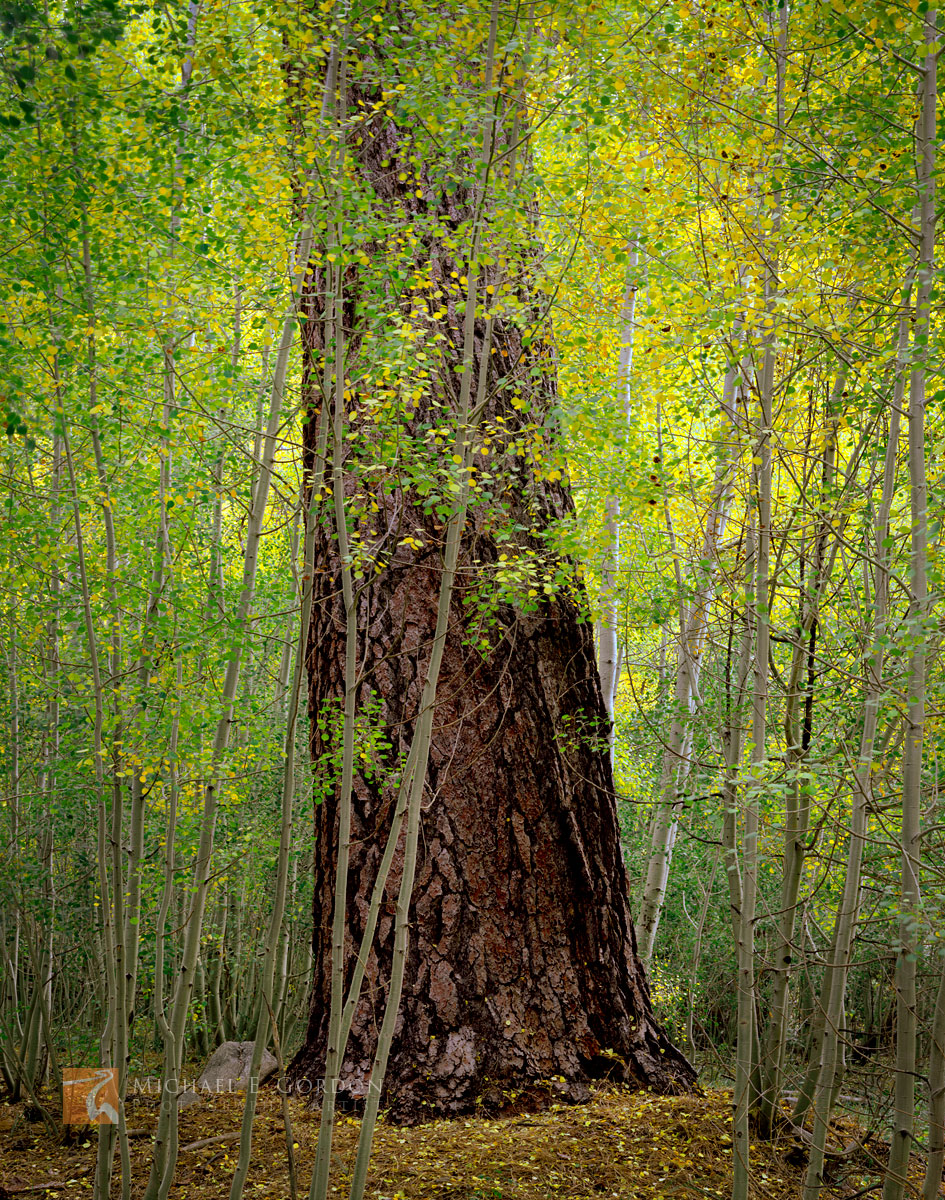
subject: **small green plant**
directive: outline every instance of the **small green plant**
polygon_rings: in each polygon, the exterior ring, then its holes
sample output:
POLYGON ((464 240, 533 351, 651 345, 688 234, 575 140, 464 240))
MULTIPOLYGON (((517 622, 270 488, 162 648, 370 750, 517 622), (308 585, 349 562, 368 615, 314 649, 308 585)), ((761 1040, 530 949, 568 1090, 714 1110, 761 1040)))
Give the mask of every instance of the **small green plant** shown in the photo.
MULTIPOLYGON (((357 772, 366 780, 373 782, 381 780, 386 784, 395 785, 399 775, 400 763, 390 764, 389 757, 392 745, 382 720, 382 701, 372 693, 359 711, 355 729, 355 763, 357 772)), ((339 697, 324 703, 315 721, 319 740, 323 748, 313 762, 313 796, 316 804, 322 803, 332 792, 342 769, 343 702, 339 697)))

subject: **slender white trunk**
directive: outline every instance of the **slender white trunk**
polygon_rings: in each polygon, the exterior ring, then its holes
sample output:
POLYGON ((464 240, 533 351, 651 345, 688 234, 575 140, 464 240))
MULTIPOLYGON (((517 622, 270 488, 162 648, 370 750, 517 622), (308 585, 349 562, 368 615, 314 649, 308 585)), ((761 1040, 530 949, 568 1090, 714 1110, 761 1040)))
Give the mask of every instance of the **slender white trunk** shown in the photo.
POLYGON ((928 1113, 929 1129, 929 1141, 927 1163, 922 1195, 923 1200, 939 1200, 945 1157, 945 961, 942 961, 931 1032, 931 1045, 928 1075, 930 1092, 928 1113))
MULTIPOLYGON (((614 708, 619 676, 618 616, 618 580, 620 568, 620 508, 618 498, 612 494, 605 499, 605 518, 606 538, 602 568, 600 603, 601 614, 598 626, 598 662, 603 698, 611 722, 610 733, 611 759, 614 752, 614 708)), ((636 273, 639 257, 635 241, 630 254, 630 277, 623 297, 621 346, 618 363, 617 389, 625 423, 630 419, 631 378, 635 331, 636 273)))
MULTIPOLYGON (((738 854, 738 789, 743 747, 743 714, 746 698, 751 659, 751 625, 746 618, 740 639, 734 689, 727 680, 727 716, 723 739, 725 774, 723 785, 723 861, 727 878, 733 937, 737 946, 742 902, 741 871, 738 854)), ((748 531, 747 550, 750 563, 753 552, 753 535, 748 531)), ((736 616, 732 611, 732 626, 736 616)), ((732 627, 729 638, 735 634, 732 627)))
MULTIPOLYGON (((700 673, 707 642, 708 618, 715 587, 715 575, 720 545, 724 538, 734 491, 734 471, 738 453, 734 422, 734 402, 737 368, 733 366, 727 371, 723 384, 722 404, 723 420, 720 440, 729 444, 716 469, 699 558, 704 567, 701 581, 688 608, 682 601, 683 586, 678 557, 674 555, 680 604, 679 633, 673 715, 662 759, 659 796, 651 828, 651 843, 637 931, 639 952, 645 962, 652 957, 666 891, 681 809, 681 794, 690 770, 693 719, 698 706, 700 673)), ((673 529, 667 504, 667 528, 673 529)))
MULTIPOLYGON (((753 778, 749 777, 743 785, 746 794, 742 853, 739 857, 739 791, 738 778, 741 755, 740 721, 729 740, 729 760, 725 791, 724 833, 737 963, 736 1067, 733 1097, 733 1200, 748 1200, 750 1087, 755 1033, 754 1006, 753 927, 757 882, 757 799, 752 797, 753 778)), ((758 510, 751 513, 746 548, 746 599, 745 622, 740 661, 740 691, 752 684, 751 720, 753 741, 759 725, 757 698, 757 604, 753 607, 748 598, 753 579, 757 587, 758 567, 758 510)), ((751 755, 753 766, 756 758, 753 745, 751 755)))
POLYGON ((694 1027, 694 1015, 695 987, 700 965, 705 927, 709 909, 712 904, 714 886, 721 854, 721 846, 715 854, 709 879, 705 887, 696 927, 696 935, 689 975, 686 1006, 686 1053, 691 1056, 695 1054, 694 1027))
MULTIPOLYGON (((930 49, 923 63, 922 107, 916 127, 917 184, 920 213, 914 341, 916 352, 910 376, 908 420, 911 538, 911 570, 910 629, 912 644, 903 754, 899 947, 896 970, 897 1013, 895 1111, 889 1162, 883 1189, 883 1200, 902 1200, 914 1133, 917 1014, 916 976, 919 947, 915 938, 919 922, 921 842, 920 838, 921 780, 925 718, 928 594, 927 565, 927 494, 925 455, 926 364, 931 326, 930 295, 933 283, 936 224, 935 182, 937 99, 937 51, 930 49)), ((935 44, 937 14, 931 7, 925 12, 925 44, 935 44)))
MULTIPOLYGON (((227 664, 221 699, 221 708, 212 746, 210 776, 203 794, 203 806, 190 900, 185 921, 185 933, 180 968, 168 1023, 171 1044, 182 1047, 197 970, 204 914, 209 887, 223 757, 228 745, 240 675, 243 647, 239 642, 227 664)), ((248 517, 241 590, 235 616, 237 628, 246 628, 251 614, 261 542, 282 418, 286 377, 304 278, 304 268, 296 273, 289 307, 284 317, 272 382, 269 409, 252 506, 248 517)), ((175 1164, 168 1151, 176 1135, 177 1104, 162 1102, 151 1172, 144 1200, 165 1200, 175 1164)), ((311 250, 312 226, 307 220, 300 238, 299 261, 307 263, 311 250)))
POLYGON ((618 610, 617 581, 620 565, 619 501, 613 495, 606 497, 604 510, 606 539, 601 576, 600 605, 600 617, 598 623, 598 664, 603 698, 611 723, 610 734, 611 756, 613 756, 614 740, 613 718, 617 681, 618 634, 618 610))
MULTIPOLYGON (((96 784, 96 808, 97 828, 96 853, 104 972, 107 1014, 114 1013, 117 1001, 115 990, 115 956, 112 907, 109 901, 109 884, 107 862, 107 812, 105 796, 105 775, 103 745, 104 707, 104 692, 91 599, 76 473, 67 424, 63 421, 62 438, 71 493, 76 542, 76 552, 84 623, 89 653, 95 714, 93 724, 92 745, 96 784)), ((107 1197, 111 1160, 110 1155, 103 1168, 100 1160, 95 1179, 102 1196, 107 1197), (99 1171, 104 1171, 106 1178, 100 1180, 99 1171)), ((102 1047, 103 1054, 108 1054, 108 1044, 102 1047)))
MULTIPOLYGON (((777 356, 775 308, 779 286, 777 241, 781 224, 781 194, 776 185, 771 204, 771 239, 766 254, 765 309, 771 324, 766 334, 762 368, 758 384, 758 421, 755 463, 757 534, 755 570, 752 720, 751 731, 751 774, 744 791, 744 829, 742 871, 742 904, 739 922, 738 957, 738 1024, 734 1102, 733 1200, 747 1200, 749 1188, 749 1121, 760 1064, 755 1059, 758 1036, 755 1019, 754 928, 758 883, 759 810, 766 756, 768 673, 770 642, 769 581, 771 543, 773 402, 777 356)), ((788 4, 780 7, 775 60, 775 114, 779 155, 783 153, 785 76, 788 22, 788 4)))
MULTIPOLYGON (((87 352, 89 399, 89 424, 106 547, 105 577, 108 612, 108 681, 100 703, 102 723, 98 731, 97 757, 104 773, 98 781, 98 865, 105 954, 108 1005, 106 1019, 100 1039, 101 1063, 109 1065, 122 1061, 124 1044, 123 1014, 125 1010, 124 880, 121 853, 123 834, 123 791, 120 772, 123 734, 116 684, 122 673, 122 633, 116 581, 117 567, 117 543, 108 476, 98 426, 98 387, 95 332, 95 300, 88 221, 85 206, 81 206, 82 259, 86 314, 89 325, 87 352), (102 739, 105 690, 111 697, 111 750, 110 813, 106 795, 102 739)), ((127 1161, 127 1143, 123 1107, 119 1106, 119 1125, 99 1125, 93 1196, 97 1200, 108 1200, 117 1135, 123 1147, 123 1159, 127 1161)), ((78 522, 78 497, 71 454, 68 453, 76 516, 78 522)), ((92 617, 89 601, 86 623, 91 627, 92 617)))
MULTIPOLYGON (((810 800, 795 776, 786 794, 780 901, 772 970, 773 978, 769 1018, 763 1045, 761 1064, 760 1123, 765 1136, 774 1136, 774 1121, 779 1110, 783 1067, 790 1006, 790 978, 793 962, 796 915, 810 816, 810 800)), ((830 576, 836 544, 827 548, 832 526, 832 493, 836 471, 838 411, 846 378, 846 369, 839 370, 831 392, 821 483, 822 511, 808 580, 800 601, 798 629, 786 691, 784 726, 787 768, 796 773, 808 748, 800 727, 799 708, 803 698, 808 713, 812 710, 813 696, 810 685, 802 686, 801 679, 805 664, 811 672, 822 592, 830 576)))
POLYGON ((811 1064, 816 1071, 816 1086, 813 1092, 814 1125, 802 1200, 819 1200, 823 1187, 823 1162, 838 1069, 838 1051, 846 985, 861 900, 861 872, 873 792, 873 764, 879 708, 882 694, 889 595, 889 569, 890 551, 886 543, 895 488, 909 325, 905 313, 900 320, 896 371, 886 449, 881 500, 874 531, 874 630, 872 651, 867 670, 864 719, 853 789, 850 836, 844 885, 837 917, 832 951, 824 975, 821 1004, 825 1013, 817 1061, 811 1064))
MULTIPOLYGON (((43 950, 42 981, 46 1018, 49 1025, 47 1043, 56 1087, 61 1083, 52 1039, 53 983, 55 968, 54 941, 54 921, 57 898, 54 870, 53 816, 55 803, 60 733, 59 675, 60 665, 60 615, 61 579, 58 561, 53 561, 51 573, 51 593, 53 600, 53 611, 47 627, 48 661, 44 666, 50 697, 48 704, 48 732, 44 741, 44 762, 43 779, 45 828, 42 854, 47 921, 43 950)), ((60 523, 60 507, 59 496, 62 472, 62 449, 60 436, 54 434, 50 494, 50 527, 55 533, 60 523)))
MULTIPOLYGON (((315 522, 314 504, 305 506, 305 529, 303 559, 301 610, 291 690, 289 694, 285 734, 280 836, 276 873, 276 885, 260 979, 253 1049, 244 1108, 238 1161, 231 1185, 230 1200, 240 1200, 249 1168, 252 1145, 252 1126, 255 1113, 260 1066, 270 1026, 278 1038, 273 1011, 274 983, 285 911, 295 802, 295 759, 297 726, 312 608, 315 522)), ((339 492, 343 504, 343 486, 339 492)))
MULTIPOLYGON (((11 820, 11 847, 16 860, 20 860, 20 791, 21 779, 20 756, 20 729, 16 623, 16 602, 12 601, 7 613, 7 685, 9 709, 8 753, 9 771, 9 784, 4 798, 11 820)), ((19 1101, 22 1078, 25 1074, 24 1056, 36 999, 34 993, 25 1028, 19 1029, 19 1004, 14 1007, 14 1024, 21 1036, 19 1047, 10 1041, 10 1053, 14 1060, 14 1072, 13 1099, 19 1101)), ((21 906, 17 904, 14 918, 16 934, 15 950, 10 970, 13 996, 15 1004, 19 969, 19 952, 23 919, 21 906)), ((13 544, 11 539, 8 548, 8 569, 12 576, 13 562, 13 544)))

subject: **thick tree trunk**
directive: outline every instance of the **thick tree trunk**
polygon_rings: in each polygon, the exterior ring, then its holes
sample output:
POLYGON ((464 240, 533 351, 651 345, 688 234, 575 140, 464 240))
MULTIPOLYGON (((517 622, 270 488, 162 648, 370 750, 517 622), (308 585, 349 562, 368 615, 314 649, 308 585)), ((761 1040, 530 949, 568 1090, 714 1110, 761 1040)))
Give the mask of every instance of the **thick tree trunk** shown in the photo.
MULTIPOLYGON (((524 344, 518 324, 496 313, 483 428, 494 430, 493 454, 476 453, 477 479, 491 471, 492 499, 471 507, 464 534, 437 699, 414 890, 408 966, 385 1087, 392 1118, 406 1123, 503 1105, 503 1089, 533 1086, 554 1097, 583 1100, 593 1079, 611 1075, 665 1091, 688 1089, 695 1073, 655 1020, 631 922, 608 749, 609 724, 579 587, 567 584, 517 606, 500 596, 486 617, 475 596, 495 590, 501 555, 555 565, 546 540, 549 526, 572 511, 564 486, 514 452, 514 434, 552 406, 555 386, 547 343, 524 344)), ((410 744, 435 624, 443 539, 443 524, 393 472, 359 476, 353 442, 345 493, 367 499, 358 531, 380 567, 363 580, 357 601, 359 708, 382 735, 373 766, 355 774, 346 921, 347 987, 391 820, 397 772, 410 744)), ((408 132, 382 113, 360 127, 361 143, 348 149, 382 212, 403 214, 404 225, 464 229, 475 223, 473 189, 440 190, 436 162, 417 169, 408 132)), ((434 330, 445 336, 405 433, 419 445, 424 430, 456 407, 456 366, 463 354, 462 305, 450 283, 468 270, 463 250, 441 238, 419 239, 413 262, 445 300, 392 299, 404 318, 421 316, 427 348, 434 330)), ((309 667, 313 762, 325 761, 338 741, 332 712, 344 695, 345 625, 337 544, 326 520, 318 526, 309 667)), ((330 787, 315 811, 314 984, 307 1040, 288 1072, 301 1091, 315 1088, 324 1071, 328 1030, 334 868, 338 847, 337 791, 330 787)), ((403 862, 403 842, 397 849, 341 1072, 339 1101, 359 1102, 365 1097, 390 977, 395 903, 403 862)), ((321 266, 313 266, 304 342, 309 468, 319 453, 318 420, 330 331, 322 305, 325 283, 321 266)), ((345 317, 353 428, 374 437, 357 379, 367 353, 368 283, 363 266, 345 272, 345 317)), ((523 251, 518 258, 517 302, 535 315, 539 307, 521 273, 523 251)), ((486 265, 484 283, 500 287, 499 266, 486 265)), ((368 248, 371 261, 390 253, 391 241, 368 248)), ((482 244, 499 260, 495 245, 487 219, 482 244)), ((484 323, 476 320, 476 358, 481 350, 484 323)))
MULTIPOLYGON (((430 800, 423 822, 422 856, 414 892, 415 925, 397 1039, 388 1070, 388 1101, 396 1117, 405 1121, 470 1110, 478 1099, 497 1104, 500 1088, 559 1077, 554 1088, 569 1099, 586 1098, 588 1080, 611 1073, 665 1090, 688 1085, 693 1073, 655 1023, 629 917, 603 716, 590 633, 570 601, 558 599, 531 616, 506 611, 507 634, 484 663, 462 646, 463 612, 457 603, 453 636, 448 644, 428 780, 430 800)), ((396 586, 362 604, 366 668, 380 694, 384 724, 392 732, 412 717, 423 654, 436 608, 430 573, 411 563, 396 586)), ((323 966, 316 977, 307 1042, 293 1069, 320 1078, 326 1042, 336 812, 330 797, 316 809, 315 961, 323 966)), ((383 915, 343 1069, 341 1095, 356 1098, 365 1094, 389 973, 393 914, 383 915)), ((357 945, 384 838, 389 797, 357 778, 348 927, 349 947, 357 945)), ((315 712, 340 676, 334 613, 327 605, 320 607, 313 650, 312 703, 315 712)), ((395 895, 400 876, 396 857, 387 895, 395 895)))

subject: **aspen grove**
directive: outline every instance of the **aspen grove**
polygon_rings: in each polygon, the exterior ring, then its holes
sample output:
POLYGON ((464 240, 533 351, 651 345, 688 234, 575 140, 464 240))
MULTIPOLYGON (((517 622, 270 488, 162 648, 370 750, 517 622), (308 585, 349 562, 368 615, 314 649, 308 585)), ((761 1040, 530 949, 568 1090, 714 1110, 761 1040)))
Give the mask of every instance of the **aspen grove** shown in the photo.
POLYGON ((206 1196, 501 1197, 940 1197, 945 1160, 945 797, 941 794, 945 449, 937 74, 945 36, 932 0, 604 0, 443 0, 185 0, 0 0, 0 504, 0 1200, 31 1190, 142 1200, 206 1196), (195 1082, 217 1049, 239 1042, 246 1064, 227 1094, 195 1082), (70 1119, 67 1091, 97 1070, 111 1098, 70 1119))

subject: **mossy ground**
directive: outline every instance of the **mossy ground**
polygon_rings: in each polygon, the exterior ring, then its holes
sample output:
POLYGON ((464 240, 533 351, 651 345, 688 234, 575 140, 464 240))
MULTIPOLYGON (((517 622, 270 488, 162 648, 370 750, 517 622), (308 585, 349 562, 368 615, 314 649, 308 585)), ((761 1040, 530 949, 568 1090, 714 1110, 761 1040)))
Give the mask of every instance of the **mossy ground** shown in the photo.
MULTIPOLYGON (((607 1086, 582 1106, 554 1105, 537 1112, 518 1111, 498 1119, 468 1118, 407 1128, 379 1125, 367 1195, 372 1200, 666 1200, 672 1197, 726 1198, 732 1185, 731 1094, 713 1090, 704 1095, 668 1098, 607 1086)), ((90 1194, 96 1134, 83 1129, 72 1144, 54 1140, 41 1123, 29 1123, 23 1107, 0 1106, 0 1198, 46 1194, 67 1199, 90 1194)), ((222 1094, 181 1114, 181 1146, 216 1137, 212 1144, 182 1151, 172 1200, 226 1200, 236 1155, 235 1142, 220 1140, 238 1131, 243 1098, 222 1094)), ((290 1198, 286 1140, 279 1095, 267 1088, 260 1094, 251 1170, 244 1195, 249 1198, 290 1198)), ((804 1154, 793 1138, 752 1145, 752 1196, 769 1200, 798 1196, 804 1154)), ((879 1182, 881 1162, 866 1151, 834 1160, 829 1197, 853 1197, 879 1182)), ((148 1133, 156 1117, 156 1098, 138 1097, 129 1100, 129 1127, 141 1134, 131 1141, 135 1197, 142 1196, 151 1154, 148 1133)), ((290 1104, 301 1200, 306 1198, 317 1131, 318 1111, 293 1098, 290 1104)), ((340 1200, 345 1197, 359 1121, 342 1115, 334 1143, 332 1188, 340 1200)), ((850 1131, 838 1130, 837 1144, 854 1140, 850 1131)))

